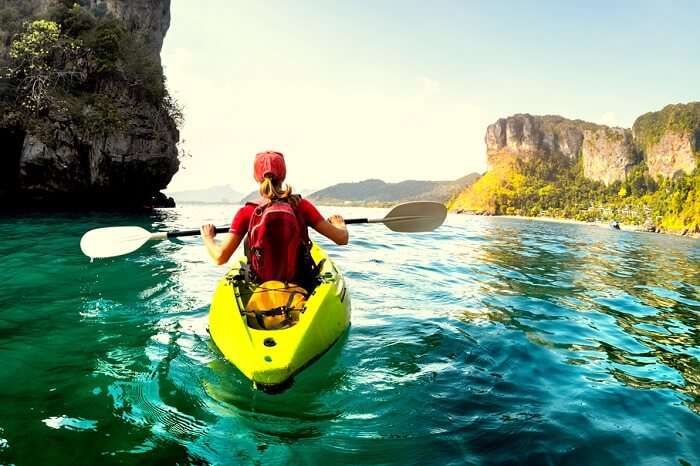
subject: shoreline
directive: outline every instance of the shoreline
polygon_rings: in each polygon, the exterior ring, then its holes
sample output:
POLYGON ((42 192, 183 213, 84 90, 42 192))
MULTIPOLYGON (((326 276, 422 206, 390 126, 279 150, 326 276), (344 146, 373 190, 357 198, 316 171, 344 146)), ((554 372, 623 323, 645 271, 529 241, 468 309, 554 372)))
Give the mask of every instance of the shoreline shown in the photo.
MULTIPOLYGON (((494 215, 498 217, 514 218, 524 220, 536 220, 555 223, 564 223, 580 225, 585 225, 596 226, 608 229, 610 229, 610 222, 595 222, 572 219, 565 218, 549 217, 544 216, 542 217, 533 217, 517 215, 494 215)), ((646 232, 641 225, 637 225, 619 223, 620 227, 620 231, 637 231, 646 232)))
MULTIPOLYGON (((554 217, 534 217, 518 215, 486 215, 463 212, 465 213, 450 212, 460 215, 470 215, 488 217, 511 218, 521 220, 538 221, 569 224, 594 226, 611 230, 609 222, 593 222, 573 219, 554 217)), ((644 229, 642 225, 628 224, 620 223, 620 231, 640 232, 644 233, 666 235, 685 238, 700 239, 700 233, 688 233, 684 235, 679 232, 661 231, 652 232, 644 229)))

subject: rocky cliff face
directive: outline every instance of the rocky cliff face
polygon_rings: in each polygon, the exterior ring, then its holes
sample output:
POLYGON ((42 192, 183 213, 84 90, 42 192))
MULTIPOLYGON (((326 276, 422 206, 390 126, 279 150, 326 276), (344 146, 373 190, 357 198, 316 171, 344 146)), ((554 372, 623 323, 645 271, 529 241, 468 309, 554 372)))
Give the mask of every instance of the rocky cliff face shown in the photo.
POLYGON ((510 117, 500 119, 495 123, 488 126, 485 139, 487 147, 487 160, 490 166, 501 156, 505 154, 523 158, 539 154, 560 155, 570 160, 574 160, 579 153, 583 140, 583 131, 587 129, 596 129, 597 125, 577 120, 569 120, 559 116, 534 116, 527 114, 518 114, 510 117))
MULTIPOLYGON (((161 204, 165 197, 159 191, 165 188, 179 167, 178 150, 179 133, 173 117, 157 99, 145 99, 143 89, 128 85, 113 73, 94 80, 79 96, 66 101, 78 107, 69 112, 58 104, 26 121, 6 118, 0 122, 0 144, 3 153, 0 162, 0 207, 11 208, 23 205, 36 205, 42 207, 67 207, 88 205, 95 207, 136 207, 161 204), (105 125, 106 117, 116 115, 114 125, 105 125), (99 117, 104 126, 96 130, 94 123, 99 117)), ((170 21, 170 0, 87 0, 79 3, 96 18, 114 18, 143 45, 144 61, 155 66, 162 79, 162 69, 160 65, 160 49, 170 21)), ((58 4, 58 0, 31 0, 32 16, 26 19, 40 18, 58 4)), ((12 101, 4 112, 6 117, 14 112, 12 101)), ((0 47, 6 56, 9 38, 0 47)), ((27 11, 27 4, 22 4, 19 11, 27 11)))
POLYGON ((107 11, 122 21, 127 30, 140 34, 144 37, 146 44, 158 58, 160 64, 160 53, 164 38, 170 25, 170 0, 88 0, 88 5, 96 10, 102 9, 107 11))
POLYGON ((624 180, 631 169, 644 161, 652 178, 659 176, 670 178, 682 173, 690 175, 700 164, 700 103, 670 105, 658 112, 651 112, 638 118, 632 130, 620 128, 613 128, 577 120, 571 120, 556 116, 534 116, 527 114, 519 114, 498 120, 487 128, 485 139, 489 170, 504 157, 526 160, 539 156, 559 156, 571 161, 581 160, 584 174, 587 178, 608 184, 624 180))
POLYGON ((648 148, 646 152, 646 156, 647 166, 651 175, 655 177, 660 176, 667 178, 672 178, 676 176, 680 173, 690 174, 698 165, 695 154, 698 152, 697 135, 690 133, 685 134, 671 131, 663 134, 657 143, 648 148))
POLYGON ((608 185, 616 181, 623 181, 629 172, 638 162, 638 158, 631 131, 627 129, 602 127, 595 130, 584 130, 584 135, 581 154, 583 166, 583 173, 586 178, 602 182, 608 185))
POLYGON ((689 174, 699 166, 700 150, 700 102, 670 105, 657 112, 651 112, 641 116, 634 122, 633 131, 637 144, 644 153, 649 173, 654 177, 661 176, 669 179, 682 173, 689 174))
MULTIPOLYGON (((70 122, 55 121, 56 134, 49 136, 26 133, 19 154, 17 168, 18 175, 12 190, 33 205, 54 206, 121 206, 128 207, 160 204, 158 192, 166 187, 179 165, 176 145, 179 135, 174 123, 164 115, 153 115, 148 113, 150 109, 139 106, 131 112, 128 129, 112 134, 83 137, 72 133, 70 122)), ((14 198, 22 204, 22 198, 14 198)))
POLYGON ((668 232, 700 236, 700 102, 687 104, 669 105, 660 111, 644 114, 636 120, 632 130, 610 127, 549 116, 516 115, 498 121, 487 128, 486 137, 489 170, 480 179, 449 202, 448 206, 451 210, 501 215, 549 216, 600 222, 618 221, 625 224, 643 225, 647 231, 668 232))
POLYGON ((487 159, 490 170, 502 157, 513 157, 526 160, 538 156, 555 156, 562 157, 571 162, 575 162, 580 155, 583 159, 584 175, 607 184, 624 179, 627 171, 638 161, 631 131, 619 128, 612 128, 579 120, 571 120, 558 116, 534 116, 527 114, 518 114, 507 118, 500 119, 495 123, 488 126, 485 139, 487 147, 487 159))

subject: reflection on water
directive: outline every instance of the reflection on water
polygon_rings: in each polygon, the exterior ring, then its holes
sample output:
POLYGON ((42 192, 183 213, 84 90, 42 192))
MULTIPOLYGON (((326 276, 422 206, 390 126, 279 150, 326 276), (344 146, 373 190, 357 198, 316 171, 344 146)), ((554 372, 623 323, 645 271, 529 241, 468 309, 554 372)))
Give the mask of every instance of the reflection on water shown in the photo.
MULTIPOLYGON (((152 230, 193 228, 202 223, 228 224, 234 209, 226 206, 186 206, 139 217, 112 214, 14 217, 0 221, 0 267, 7 272, 0 296, 0 354, 5 364, 0 376, 0 405, 0 463, 26 464, 132 463, 137 464, 455 464, 476 463, 671 464, 700 462, 700 324, 700 242, 572 225, 510 219, 452 216, 435 234, 396 234, 378 225, 352 225, 350 247, 333 246, 319 238, 344 273, 353 295, 353 323, 347 335, 329 352, 297 377, 291 389, 275 395, 258 391, 213 347, 207 331, 208 304, 217 282, 226 269, 212 266, 196 238, 150 244, 130 256, 90 262, 78 252, 78 238, 89 227, 136 224, 152 230)), ((381 217, 382 209, 326 209, 324 215, 338 210, 347 217, 381 217)))
POLYGON ((494 280, 482 288, 482 292, 491 294, 484 301, 490 311, 501 311, 492 318, 523 331, 532 342, 568 352, 569 363, 590 366, 589 370, 604 372, 621 383, 636 388, 668 388, 686 396, 679 397, 689 408, 700 414, 700 364, 697 357, 700 342, 699 249, 696 243, 668 238, 618 233, 588 235, 590 228, 571 236, 572 229, 557 225, 545 237, 539 230, 527 231, 481 248, 480 262, 487 264, 494 280), (568 235, 555 234, 559 230, 568 235))

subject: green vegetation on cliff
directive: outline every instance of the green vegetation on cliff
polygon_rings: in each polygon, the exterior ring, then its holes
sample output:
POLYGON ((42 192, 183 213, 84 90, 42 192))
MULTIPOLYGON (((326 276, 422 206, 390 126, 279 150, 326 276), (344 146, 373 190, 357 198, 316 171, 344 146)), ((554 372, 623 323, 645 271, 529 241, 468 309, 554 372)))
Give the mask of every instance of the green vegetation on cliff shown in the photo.
MULTIPOLYGON (((686 135, 696 132, 696 138, 700 139, 700 102, 692 102, 694 103, 668 105, 658 112, 650 112, 638 117, 633 126, 633 130, 635 139, 643 150, 647 150, 652 146, 658 143, 665 132, 674 132, 686 135)), ((696 156, 700 157, 700 153, 696 150, 696 156)), ((700 140, 695 144, 700 145, 700 140)))
POLYGON ((700 232, 700 169, 696 169, 693 174, 680 176, 673 179, 651 179, 644 164, 639 165, 630 172, 624 182, 617 181, 607 186, 601 182, 593 181, 583 176, 581 157, 574 161, 555 156, 542 156, 526 159, 509 158, 502 160, 472 186, 448 203, 451 209, 472 211, 500 215, 546 216, 577 219, 587 221, 601 221, 618 220, 625 223, 640 224, 650 221, 663 230, 677 232, 700 232))
POLYGON ((119 104, 123 101, 137 99, 151 104, 157 111, 166 113, 178 123, 182 120, 181 110, 167 92, 160 63, 139 35, 128 31, 121 21, 111 16, 103 7, 89 8, 73 1, 62 1, 45 11, 32 6, 33 2, 12 2, 0 0, 0 28, 3 32, 0 47, 0 127, 21 127, 39 130, 55 121, 67 122, 82 134, 98 134, 123 130, 129 119, 129 107, 119 104))

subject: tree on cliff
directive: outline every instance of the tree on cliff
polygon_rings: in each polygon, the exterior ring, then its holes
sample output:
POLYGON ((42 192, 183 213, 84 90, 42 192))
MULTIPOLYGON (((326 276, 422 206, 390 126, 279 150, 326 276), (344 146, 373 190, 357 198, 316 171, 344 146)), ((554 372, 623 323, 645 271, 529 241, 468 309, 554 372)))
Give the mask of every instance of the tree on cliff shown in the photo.
POLYGON ((58 85, 65 85, 70 81, 83 82, 87 76, 88 54, 79 41, 61 34, 61 26, 53 21, 38 20, 28 24, 26 32, 22 33, 12 42, 9 54, 11 62, 5 75, 15 87, 18 101, 23 109, 33 112, 40 112, 48 107, 51 102, 51 90, 58 85))

